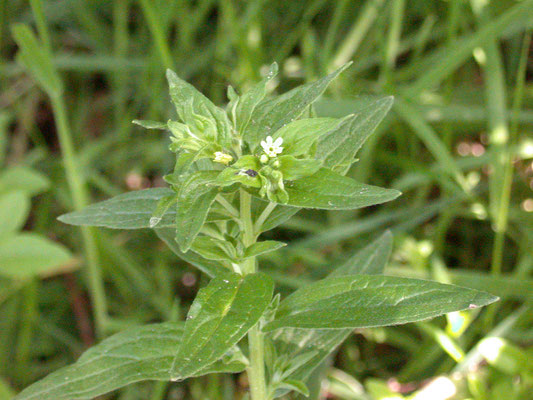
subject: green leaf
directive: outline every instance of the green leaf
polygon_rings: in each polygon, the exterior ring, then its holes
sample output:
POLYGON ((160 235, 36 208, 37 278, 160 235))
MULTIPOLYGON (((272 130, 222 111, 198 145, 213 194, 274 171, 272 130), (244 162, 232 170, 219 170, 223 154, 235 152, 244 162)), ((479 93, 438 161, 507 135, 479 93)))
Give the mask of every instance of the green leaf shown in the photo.
POLYGON ((277 158, 280 164, 279 169, 282 172, 284 180, 297 180, 307 176, 312 175, 318 171, 322 165, 322 161, 314 159, 298 159, 291 155, 284 155, 277 158))
POLYGON ((27 195, 20 191, 12 191, 4 194, 0 194, 0 239, 8 235, 13 234, 22 228, 28 216, 30 209, 30 201, 27 195))
POLYGON ((329 209, 333 210, 352 209, 360 208, 383 203, 394 199, 401 194, 399 191, 381 188, 360 183, 350 178, 338 174, 323 168, 313 175, 294 181, 287 182, 285 189, 289 195, 289 199, 287 205, 308 208, 329 209))
POLYGON ((148 129, 168 130, 168 124, 166 123, 150 120, 133 120, 132 123, 148 129))
POLYGON ((16 166, 3 171, 0 175, 0 193, 4 193, 10 191, 21 191, 25 193, 29 196, 33 196, 43 192, 49 188, 50 182, 45 176, 28 167, 20 166, 16 166))
MULTIPOLYGON (((176 193, 168 188, 155 188, 125 193, 108 200, 90 205, 82 210, 62 215, 58 219, 62 222, 73 225, 97 226, 118 229, 138 229, 150 227, 150 219, 160 200, 168 196, 176 193)), ((176 213, 175 209, 170 209, 158 224, 158 228, 175 226, 176 213)))
POLYGON ((171 371, 172 379, 182 379, 195 374, 219 358, 237 343, 259 320, 271 301, 274 286, 272 279, 263 274, 251 274, 244 276, 234 273, 228 273, 213 279, 205 288, 200 290, 189 312, 185 326, 181 345, 173 361, 171 371))
POLYGON ((343 119, 336 129, 321 137, 317 146, 316 158, 324 161, 324 166, 345 175, 352 163, 354 162, 356 154, 366 140, 373 132, 391 108, 393 101, 393 97, 386 97, 376 101, 357 113, 343 119))
POLYGON ((267 240, 267 241, 258 242, 251 245, 251 246, 247 247, 244 253, 244 258, 248 258, 253 257, 270 252, 275 251, 287 245, 286 244, 278 241, 267 240))
MULTIPOLYGON (((156 380, 169 381, 171 377, 170 370, 175 355, 181 346, 184 327, 184 322, 170 323, 153 324, 128 330, 114 335, 93 347, 83 354, 75 364, 61 369, 27 388, 17 396, 15 400, 36 400, 40 399, 71 400, 91 399, 132 383, 147 380, 156 380)), ((194 376, 198 376, 216 372, 241 372, 246 366, 240 361, 242 357, 236 349, 232 349, 230 353, 222 360, 198 370, 194 376)))
POLYGON ((193 119, 187 109, 192 103, 192 112, 213 122, 216 127, 216 131, 218 136, 218 143, 224 147, 231 147, 231 126, 225 111, 213 104, 210 100, 188 83, 179 78, 173 71, 167 69, 167 78, 169 85, 170 96, 176 108, 177 113, 184 123, 191 127, 195 127, 197 122, 193 119))
POLYGON ((312 145, 318 141, 320 137, 335 129, 340 123, 339 119, 329 118, 308 118, 294 121, 284 126, 271 136, 275 139, 279 137, 283 138, 283 154, 289 154, 295 156, 305 155, 309 153, 312 145))
POLYGON ((47 93, 50 97, 56 97, 61 94, 63 88, 61 80, 53 64, 51 56, 43 45, 37 39, 29 27, 23 24, 16 24, 12 26, 12 35, 20 49, 17 55, 17 61, 21 64, 31 73, 33 77, 38 83, 47 93))
POLYGON ((183 151, 178 152, 174 170, 171 174, 164 175, 164 180, 172 186, 180 186, 182 182, 188 175, 191 168, 197 159, 198 154, 195 154, 183 151))
POLYGON ((309 395, 309 391, 307 387, 304 382, 298 380, 292 379, 286 379, 281 382, 277 383, 273 389, 278 390, 283 390, 294 391, 301 394, 306 397, 310 396, 309 395))
POLYGON ((293 379, 302 380, 306 380, 315 368, 319 366, 327 356, 334 352, 342 342, 344 342, 353 331, 352 329, 315 329, 283 328, 269 333, 271 338, 275 341, 275 345, 279 354, 285 354, 292 360, 299 359, 303 361, 294 365, 289 376, 293 379))
POLYGON ((260 179, 257 174, 253 175, 246 173, 246 171, 251 170, 257 172, 262 167, 257 157, 250 155, 241 156, 233 165, 224 169, 218 176, 216 181, 217 185, 224 187, 225 186, 229 186, 235 183, 239 182, 248 187, 261 188, 261 183, 260 179))
POLYGON ((266 94, 266 85, 278 74, 278 65, 274 62, 270 67, 268 74, 257 84, 240 97, 236 105, 235 114, 237 130, 240 133, 244 132, 256 107, 264 98, 266 94))
POLYGON ((176 239, 181 250, 184 252, 188 250, 201 229, 207 217, 210 208, 219 190, 217 187, 211 186, 215 180, 217 175, 217 171, 199 171, 192 175, 184 181, 178 192, 178 197, 176 215, 176 239))
POLYGON ((228 242, 206 236, 198 236, 192 243, 191 250, 208 260, 220 261, 237 262, 236 252, 234 247, 228 242))
POLYGON ((164 241, 171 250, 175 254, 180 258, 197 268, 208 276, 213 277, 218 276, 227 272, 229 267, 225 268, 223 263, 208 260, 191 251, 182 253, 175 239, 175 228, 160 228, 158 227, 154 230, 159 238, 164 241))
POLYGON ((362 274, 375 275, 383 274, 384 268, 390 256, 392 249, 392 242, 393 238, 390 231, 386 231, 381 237, 357 252, 351 257, 341 266, 335 269, 329 276, 336 276, 362 274))
MULTIPOLYGON (((313 329, 283 328, 271 332, 271 337, 274 341, 279 354, 286 354, 290 360, 302 360, 306 361, 293 367, 289 377, 299 380, 306 380, 315 369, 350 336, 354 329, 313 329)), ((355 253, 352 257, 341 266, 332 272, 330 276, 366 273, 367 274, 381 274, 389 257, 392 247, 392 234, 387 231, 379 238, 355 253)))
POLYGON ((243 139, 249 144, 252 151, 267 135, 271 136, 277 131, 287 124, 295 120, 302 115, 307 108, 324 92, 333 79, 334 79, 345 69, 350 65, 350 62, 330 74, 322 78, 317 81, 300 86, 282 95, 269 99, 263 101, 256 106, 253 112, 248 125, 246 129, 243 133, 243 139))
POLYGON ((176 203, 178 199, 178 194, 174 193, 160 199, 149 221, 150 228, 153 228, 159 224, 164 216, 168 211, 170 207, 176 203))
POLYGON ((291 295, 280 304, 275 320, 265 326, 265 332, 284 327, 329 329, 350 328, 366 328, 401 324, 428 319, 451 312, 484 306, 499 299, 487 293, 457 286, 415 279, 372 275, 348 275, 327 278, 300 289, 291 295))
POLYGON ((18 279, 24 279, 36 276, 49 276, 55 273, 66 269, 66 264, 72 257, 68 250, 62 246, 36 234, 23 233, 1 241, 0 246, 0 275, 11 278, 18 279))
POLYGON ((273 212, 269 216, 266 221, 262 224, 261 228, 261 232, 264 232, 273 229, 287 221, 298 212, 302 209, 301 208, 282 205, 277 205, 273 212))

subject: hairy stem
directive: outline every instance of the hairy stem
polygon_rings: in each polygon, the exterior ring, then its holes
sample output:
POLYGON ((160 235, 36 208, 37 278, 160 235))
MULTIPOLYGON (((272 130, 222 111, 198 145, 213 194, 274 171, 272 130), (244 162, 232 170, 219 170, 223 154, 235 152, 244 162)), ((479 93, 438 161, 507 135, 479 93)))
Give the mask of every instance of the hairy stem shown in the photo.
MULTIPOLYGON (((255 325, 248 333, 250 360, 250 365, 247 369, 252 400, 267 400, 267 394, 265 376, 264 351, 264 338, 259 326, 255 325)), ((256 241, 256 236, 254 233, 254 229, 251 212, 251 195, 241 189, 240 194, 240 211, 243 228, 243 242, 245 246, 249 246, 256 241)), ((244 274, 247 274, 256 272, 256 261, 254 256, 244 261, 241 268, 244 274)))

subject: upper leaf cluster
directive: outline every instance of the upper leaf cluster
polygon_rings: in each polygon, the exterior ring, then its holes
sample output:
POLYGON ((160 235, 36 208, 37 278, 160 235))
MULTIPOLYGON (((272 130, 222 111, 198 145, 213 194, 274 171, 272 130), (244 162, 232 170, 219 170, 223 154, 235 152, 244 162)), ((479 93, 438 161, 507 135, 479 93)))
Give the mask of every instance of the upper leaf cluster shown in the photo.
MULTIPOLYGON (((182 80, 172 71, 166 71, 171 97, 180 121, 169 120, 166 124, 150 121, 133 121, 147 128, 166 129, 172 132, 170 150, 176 153, 175 171, 165 177, 174 193, 162 198, 153 210, 149 226, 156 227, 177 203, 176 219, 177 241, 182 252, 192 249, 204 256, 224 252, 227 260, 235 260, 237 253, 245 251, 229 246, 213 245, 213 241, 195 241, 202 228, 215 212, 219 218, 232 219, 231 211, 214 206, 217 195, 225 196, 227 203, 232 204, 232 195, 240 188, 269 202, 305 208, 353 209, 389 201, 398 196, 400 192, 365 185, 343 176, 354 161, 356 152, 386 114, 392 103, 392 97, 383 98, 368 105, 368 107, 342 119, 328 118, 312 118, 311 106, 327 87, 348 65, 344 66, 315 82, 307 83, 279 96, 267 96, 268 84, 277 73, 278 66, 274 63, 262 81, 240 96, 230 87, 228 91, 229 102, 225 110, 218 107, 188 83, 182 80), (207 243, 210 251, 201 251, 207 243)), ((223 237, 220 242, 228 241, 231 237, 223 237)))

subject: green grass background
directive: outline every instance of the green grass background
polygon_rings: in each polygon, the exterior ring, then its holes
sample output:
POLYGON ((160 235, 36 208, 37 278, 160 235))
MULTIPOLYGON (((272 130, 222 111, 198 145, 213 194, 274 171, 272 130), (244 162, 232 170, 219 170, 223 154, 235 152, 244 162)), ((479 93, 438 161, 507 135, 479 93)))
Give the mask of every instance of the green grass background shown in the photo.
MULTIPOLYGON (((24 280, 0 279, 0 399, 4 399, 43 376, 73 361, 95 340, 135 324, 182 318, 204 277, 171 253, 150 231, 128 232, 77 229, 57 222, 58 214, 131 190, 164 185, 161 177, 174 167, 165 132, 144 130, 130 123, 134 118, 164 120, 173 115, 164 78, 165 68, 171 68, 221 106, 225 103, 228 83, 242 91, 259 79, 271 62, 278 61, 281 71, 272 89, 279 93, 321 76, 348 61, 354 61, 315 106, 318 116, 343 116, 358 110, 368 99, 386 94, 395 96, 394 108, 363 149, 349 174, 358 180, 403 191, 403 196, 390 204, 354 212, 304 211, 267 236, 290 243, 287 248, 261 259, 284 293, 324 275, 351 253, 388 228, 395 234, 395 247, 386 274, 423 277, 489 291, 501 297, 501 301, 478 313, 473 311, 423 323, 357 332, 317 374, 314 384, 323 379, 322 394, 334 399, 362 399, 407 398, 442 376, 454 383, 456 399, 529 399, 533 378, 531 365, 533 240, 533 62, 531 40, 533 1, 503 0, 195 0, 0 0, 0 156, 1 168, 17 165, 30 166, 52 181, 49 191, 34 198, 26 230, 40 233, 68 246, 74 252, 77 271, 24 280), (505 348, 494 361, 483 356, 478 343, 491 336, 504 338, 505 348), (18 46, 27 33, 21 23, 37 34, 38 45, 24 56, 24 65, 15 60, 18 46)), ((106 397, 116 399, 241 399, 247 386, 244 378, 210 376, 181 383, 142 383, 106 397)))

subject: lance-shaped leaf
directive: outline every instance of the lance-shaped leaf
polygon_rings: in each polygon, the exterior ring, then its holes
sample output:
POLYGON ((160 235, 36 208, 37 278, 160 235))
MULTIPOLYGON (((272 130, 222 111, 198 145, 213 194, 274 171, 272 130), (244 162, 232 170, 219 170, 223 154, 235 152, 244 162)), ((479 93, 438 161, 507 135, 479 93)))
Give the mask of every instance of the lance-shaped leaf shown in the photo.
MULTIPOLYGON (((294 367, 289 376, 291 379, 306 380, 315 369, 352 333, 353 329, 311 329, 283 328, 271 332, 271 337, 274 341, 279 354, 286 354, 290 360, 305 360, 294 367)), ((355 252, 344 264, 333 271, 329 276, 334 276, 363 273, 370 274, 381 274, 392 250, 392 235, 389 231, 362 249, 355 252)))
POLYGON ((314 174, 321 168, 322 164, 322 160, 310 159, 298 159, 291 155, 283 155, 278 157, 279 165, 279 170, 283 175, 283 180, 297 180, 303 177, 309 176, 314 174))
POLYGON ((168 128, 168 124, 162 122, 150 120, 133 120, 132 123, 148 129, 167 130, 168 128))
POLYGON ((199 171, 188 178, 179 189, 178 194, 176 216, 176 239, 181 250, 184 252, 188 251, 192 243, 198 234, 206 220, 210 208, 219 190, 218 188, 211 185, 214 181, 218 173, 215 171, 199 171))
POLYGON ((163 197, 158 203, 149 221, 150 227, 153 228, 160 223, 165 214, 167 214, 168 210, 175 204, 178 199, 178 194, 174 193, 173 194, 163 197))
POLYGON ((275 343, 278 354, 286 354, 294 363, 292 370, 288 375, 290 378, 305 381, 313 371, 329 355, 336 350, 339 345, 352 333, 352 329, 310 329, 288 328, 283 328, 271 332, 271 338, 275 343))
POLYGON ((227 272, 230 265, 226 267, 224 262, 219 262, 205 259, 192 251, 184 252, 181 251, 175 239, 176 232, 175 228, 158 228, 154 229, 154 230, 159 238, 164 241, 171 250, 174 253, 183 260, 197 268, 208 276, 213 277, 218 276, 227 272))
MULTIPOLYGON (((82 210, 62 215, 58 219, 62 222, 73 225, 97 226, 118 229, 138 229, 150 227, 150 219, 160 200, 165 197, 176 193, 169 188, 156 188, 130 192, 119 195, 108 200, 90 205, 82 210)), ((158 228, 175 226, 176 210, 172 208, 167 211, 158 224, 158 228)))
POLYGON ((234 273, 228 273, 213 279, 205 288, 200 290, 189 312, 185 326, 181 345, 172 364, 171 373, 173 379, 182 379, 193 375, 218 359, 231 348, 257 323, 271 301, 274 286, 272 279, 263 274, 251 274, 244 276, 234 273))
POLYGON ((310 176, 294 181, 290 181, 286 183, 285 188, 289 196, 287 205, 305 208, 312 208, 336 210, 347 209, 355 209, 383 203, 394 199, 401 194, 398 190, 380 188, 360 183, 350 178, 341 175, 324 168, 322 168, 316 173, 310 176))
POLYGON ((287 124, 295 120, 302 115, 309 105, 316 101, 320 95, 324 92, 333 79, 334 79, 345 69, 350 65, 350 62, 330 74, 314 82, 303 85, 291 90, 285 94, 269 99, 263 101, 256 106, 253 112, 247 127, 243 134, 243 138, 250 146, 252 150, 267 136, 273 134, 278 130, 287 124))
MULTIPOLYGON (((114 335, 93 347, 83 354, 75 364, 61 369, 55 372, 24 390, 17 396, 15 400, 40 400, 44 399, 65 400, 74 400, 91 399, 132 383, 147 380, 156 380, 169 381, 171 377, 170 370, 173 360, 181 345, 184 326, 184 322, 147 325, 122 332, 114 335)), ((244 358, 238 349, 233 348, 219 361, 213 363, 196 372, 194 376, 217 372, 241 372, 245 367, 244 358)))
POLYGON ((277 131, 272 137, 276 139, 280 137, 283 138, 283 154, 289 154, 294 156, 298 156, 308 154, 313 144, 317 142, 321 136, 332 132, 336 132, 337 128, 340 123, 340 119, 328 118, 308 118, 291 122, 277 131))
POLYGON ((277 63, 273 63, 270 67, 268 74, 261 81, 240 97, 236 105, 235 112, 236 125, 238 132, 244 132, 256 107, 265 97, 268 82, 276 76, 278 72, 278 67, 277 63))
POLYGON ((244 254, 244 258, 254 257, 270 252, 275 251, 287 245, 281 242, 268 240, 267 241, 263 241, 255 243, 245 249, 244 254))
POLYGON ((284 327, 329 329, 352 328, 362 328, 395 325, 424 320, 451 312, 484 306, 499 299, 487 293, 453 285, 415 279, 372 275, 344 275, 346 276, 330 277, 297 290, 280 304, 275 320, 266 325, 265 330, 269 331, 284 327))
POLYGON ((263 232, 273 229, 278 226, 289 220, 293 216, 302 208, 286 206, 278 205, 277 206, 260 228, 260 231, 263 232))
POLYGON ((222 261, 238 263, 236 248, 228 241, 210 237, 208 236, 199 236, 192 242, 191 250, 208 260, 218 261, 222 261))
POLYGON ((393 97, 386 97, 372 103, 367 107, 353 115, 346 117, 336 128, 320 138, 317 148, 316 157, 324 161, 324 166, 344 175, 354 161, 355 155, 365 141, 373 132, 391 108, 393 101, 393 97))
POLYGON ((215 105, 206 97, 190 84, 182 80, 172 70, 167 70, 167 78, 169 85, 170 95, 178 114, 184 123, 191 126, 195 126, 196 121, 192 120, 187 108, 192 106, 191 112, 214 122, 215 124, 219 142, 223 146, 227 146, 231 145, 231 128, 230 123, 225 111, 215 105))

